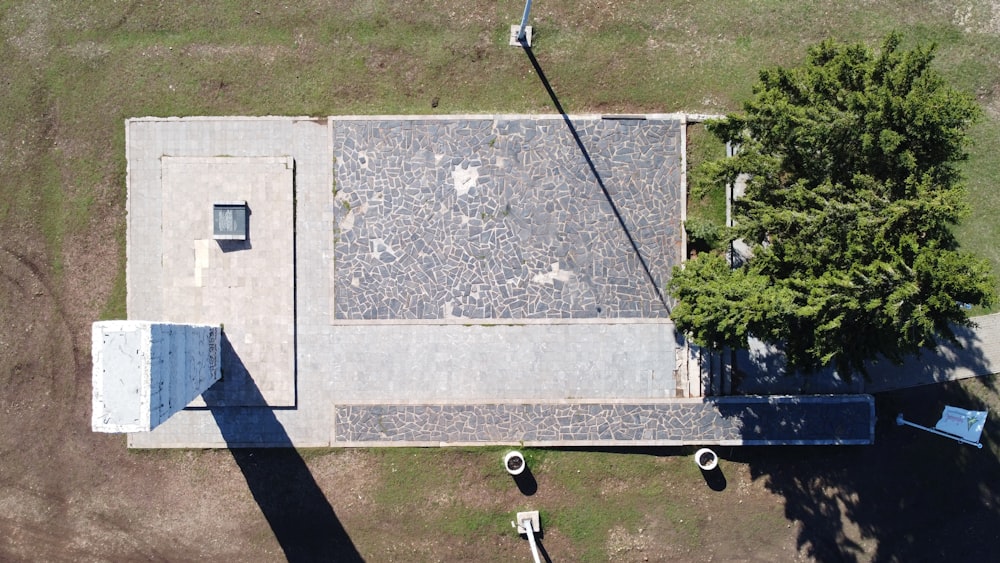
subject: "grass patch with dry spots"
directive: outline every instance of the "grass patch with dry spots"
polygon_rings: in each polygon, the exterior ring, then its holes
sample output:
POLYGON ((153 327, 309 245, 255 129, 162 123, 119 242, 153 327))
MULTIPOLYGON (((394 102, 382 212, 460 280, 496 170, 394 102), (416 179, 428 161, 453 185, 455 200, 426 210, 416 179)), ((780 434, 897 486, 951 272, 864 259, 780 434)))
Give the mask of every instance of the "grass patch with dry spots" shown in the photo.
MULTIPOLYGON (((92 319, 124 317, 125 118, 152 115, 334 115, 379 113, 554 112, 552 103, 522 50, 506 45, 509 26, 518 20, 524 2, 506 0, 469 7, 467 2, 318 1, 255 6, 232 2, 0 1, 0 245, 17 254, 2 254, 6 274, 23 276, 9 284, 2 329, 0 451, 5 460, 0 502, 19 508, 0 524, 0 559, 274 559, 276 543, 229 453, 124 454, 124 441, 95 438, 85 429, 90 398, 85 347, 92 319)), ((725 490, 711 491, 684 450, 660 450, 651 454, 525 449, 538 489, 525 497, 500 467, 504 449, 305 451, 301 454, 361 553, 371 560, 508 560, 527 557, 527 546, 508 525, 516 511, 541 509, 545 546, 555 559, 785 560, 796 556, 830 560, 887 560, 919 555, 947 560, 975 557, 998 524, 995 475, 1000 435, 988 429, 989 446, 979 455, 881 428, 882 449, 762 450, 724 455, 725 490), (956 476, 942 479, 942 466, 956 476)), ((1000 173, 1000 20, 990 2, 750 1, 735 2, 562 0, 536 3, 532 15, 537 59, 567 112, 725 112, 738 110, 763 67, 801 62, 806 47, 828 37, 877 44, 891 29, 903 32, 908 43, 937 41, 939 70, 986 108, 966 169, 974 211, 956 231, 963 244, 1000 266, 997 185, 1000 173)), ((976 382, 952 387, 952 398, 996 406, 996 388, 976 382)), ((718 198, 703 212, 718 218, 718 198)))

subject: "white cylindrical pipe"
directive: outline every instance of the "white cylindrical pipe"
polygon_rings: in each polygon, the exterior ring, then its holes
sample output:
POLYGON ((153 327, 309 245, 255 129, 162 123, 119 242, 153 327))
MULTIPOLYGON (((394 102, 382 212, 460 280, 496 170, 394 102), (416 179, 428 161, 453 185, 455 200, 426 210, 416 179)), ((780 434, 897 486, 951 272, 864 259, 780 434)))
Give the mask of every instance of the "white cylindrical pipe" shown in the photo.
POLYGON ((507 453, 504 458, 503 462, 505 470, 511 475, 514 476, 521 474, 526 468, 526 461, 523 455, 518 451, 514 450, 507 453), (512 460, 517 460, 512 464, 512 460), (512 465, 516 465, 517 466, 512 468, 512 465))
POLYGON ((716 468, 718 463, 718 457, 716 453, 709 448, 700 448, 695 454, 695 460, 697 465, 703 470, 710 471, 716 468), (707 460, 703 461, 703 456, 707 460))
POLYGON ((517 36, 517 40, 521 42, 525 41, 525 32, 530 11, 532 0, 527 0, 526 3, 523 14, 518 35, 517 36))
POLYGON ((525 530, 530 546, 534 560, 534 563, 540 563, 540 556, 534 535, 534 533, 531 520, 526 519, 522 521, 522 526, 525 530))

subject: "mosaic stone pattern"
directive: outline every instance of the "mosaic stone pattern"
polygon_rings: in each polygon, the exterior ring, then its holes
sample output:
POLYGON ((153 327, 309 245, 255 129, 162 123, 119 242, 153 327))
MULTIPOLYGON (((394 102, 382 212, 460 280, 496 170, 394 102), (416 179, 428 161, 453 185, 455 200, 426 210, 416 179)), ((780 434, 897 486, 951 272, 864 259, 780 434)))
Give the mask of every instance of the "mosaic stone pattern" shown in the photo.
POLYGON ((736 443, 745 445, 780 444, 869 444, 874 436, 874 402, 870 395, 767 397, 730 397, 702 402, 683 402, 644 404, 521 404, 336 406, 335 443, 389 443, 393 442, 433 444, 517 443, 549 445, 568 442, 693 443, 736 443))
POLYGON ((669 315, 659 295, 674 264, 681 260, 680 122, 676 120, 577 120, 574 126, 654 278, 654 286, 565 121, 555 118, 423 120, 337 120, 334 125, 335 193, 335 319, 433 319, 664 318, 669 315))

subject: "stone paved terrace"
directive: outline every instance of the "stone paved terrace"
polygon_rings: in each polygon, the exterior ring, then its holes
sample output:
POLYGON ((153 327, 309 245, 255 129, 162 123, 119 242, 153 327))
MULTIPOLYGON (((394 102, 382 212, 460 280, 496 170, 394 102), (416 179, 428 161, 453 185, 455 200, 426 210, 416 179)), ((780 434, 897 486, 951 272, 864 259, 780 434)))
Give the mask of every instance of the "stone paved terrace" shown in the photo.
POLYGON ((338 118, 334 121, 334 156, 336 163, 336 319, 666 318, 669 314, 656 292, 669 280, 670 268, 682 259, 681 121, 675 118, 638 120, 578 119, 576 128, 654 279, 649 282, 641 262, 572 135, 560 117, 509 117, 491 118, 406 119, 338 118))
POLYGON ((241 368, 204 396, 206 407, 183 410, 151 433, 129 435, 129 447, 303 446, 518 443, 528 437, 536 445, 587 442, 609 444, 729 443, 750 435, 743 421, 760 418, 754 441, 797 420, 802 431, 775 435, 790 443, 866 440, 871 414, 857 404, 830 397, 789 404, 751 398, 745 407, 676 399, 677 339, 658 291, 682 254, 684 116, 662 116, 614 121, 593 115, 570 118, 640 251, 637 255, 563 119, 557 116, 493 116, 305 118, 140 118, 126 123, 129 172, 128 317, 223 323, 230 340, 223 363, 241 368), (164 162, 171 178, 186 175, 185 162, 203 165, 220 160, 264 166, 291 160, 293 180, 267 184, 266 198, 234 183, 217 191, 207 182, 190 201, 164 195, 164 162), (197 230, 205 201, 246 199, 252 209, 249 245, 228 249, 197 230), (263 261, 249 259, 258 247, 258 228, 279 229, 283 223, 294 233, 292 255, 263 261), (173 307, 180 283, 188 296, 247 303, 248 307, 173 307), (290 336, 282 328, 269 340, 267 318, 287 319, 288 304, 267 298, 269 290, 275 296, 293 295, 290 336), (275 343, 294 351, 292 364, 269 364, 261 343, 275 343), (846 429, 826 425, 840 409, 857 414, 856 425, 846 429), (193 205, 190 218, 164 207, 166 200, 193 205), (174 249, 168 270, 158 258, 168 243, 174 249), (291 225, 284 212, 287 200, 294 204, 291 225), (175 215, 187 223, 163 224, 175 215))

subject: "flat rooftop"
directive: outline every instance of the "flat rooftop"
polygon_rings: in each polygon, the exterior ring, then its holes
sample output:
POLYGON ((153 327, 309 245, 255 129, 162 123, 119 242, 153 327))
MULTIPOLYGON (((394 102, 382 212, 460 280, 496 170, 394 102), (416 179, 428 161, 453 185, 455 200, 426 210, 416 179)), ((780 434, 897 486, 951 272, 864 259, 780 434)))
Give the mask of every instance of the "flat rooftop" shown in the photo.
POLYGON ((580 443, 572 428, 588 428, 596 443, 664 444, 692 443, 690 433, 669 433, 670 427, 687 423, 677 409, 700 410, 703 419, 717 426, 726 415, 706 418, 704 401, 682 399, 684 385, 674 375, 683 358, 662 292, 673 266, 682 261, 684 115, 649 115, 615 120, 599 116, 142 117, 125 122, 129 189, 127 259, 128 318, 223 325, 223 379, 186 409, 150 433, 129 434, 129 447, 225 447, 234 445, 296 445, 296 446, 451 444, 451 443, 580 443), (249 239, 213 240, 213 203, 247 201, 249 239), (609 433, 603 426, 627 416, 629 425, 662 429, 658 433, 609 433), (523 433, 526 411, 537 417, 536 429, 560 425, 569 416, 565 432, 523 433), (443 432, 442 417, 464 423, 443 432))

